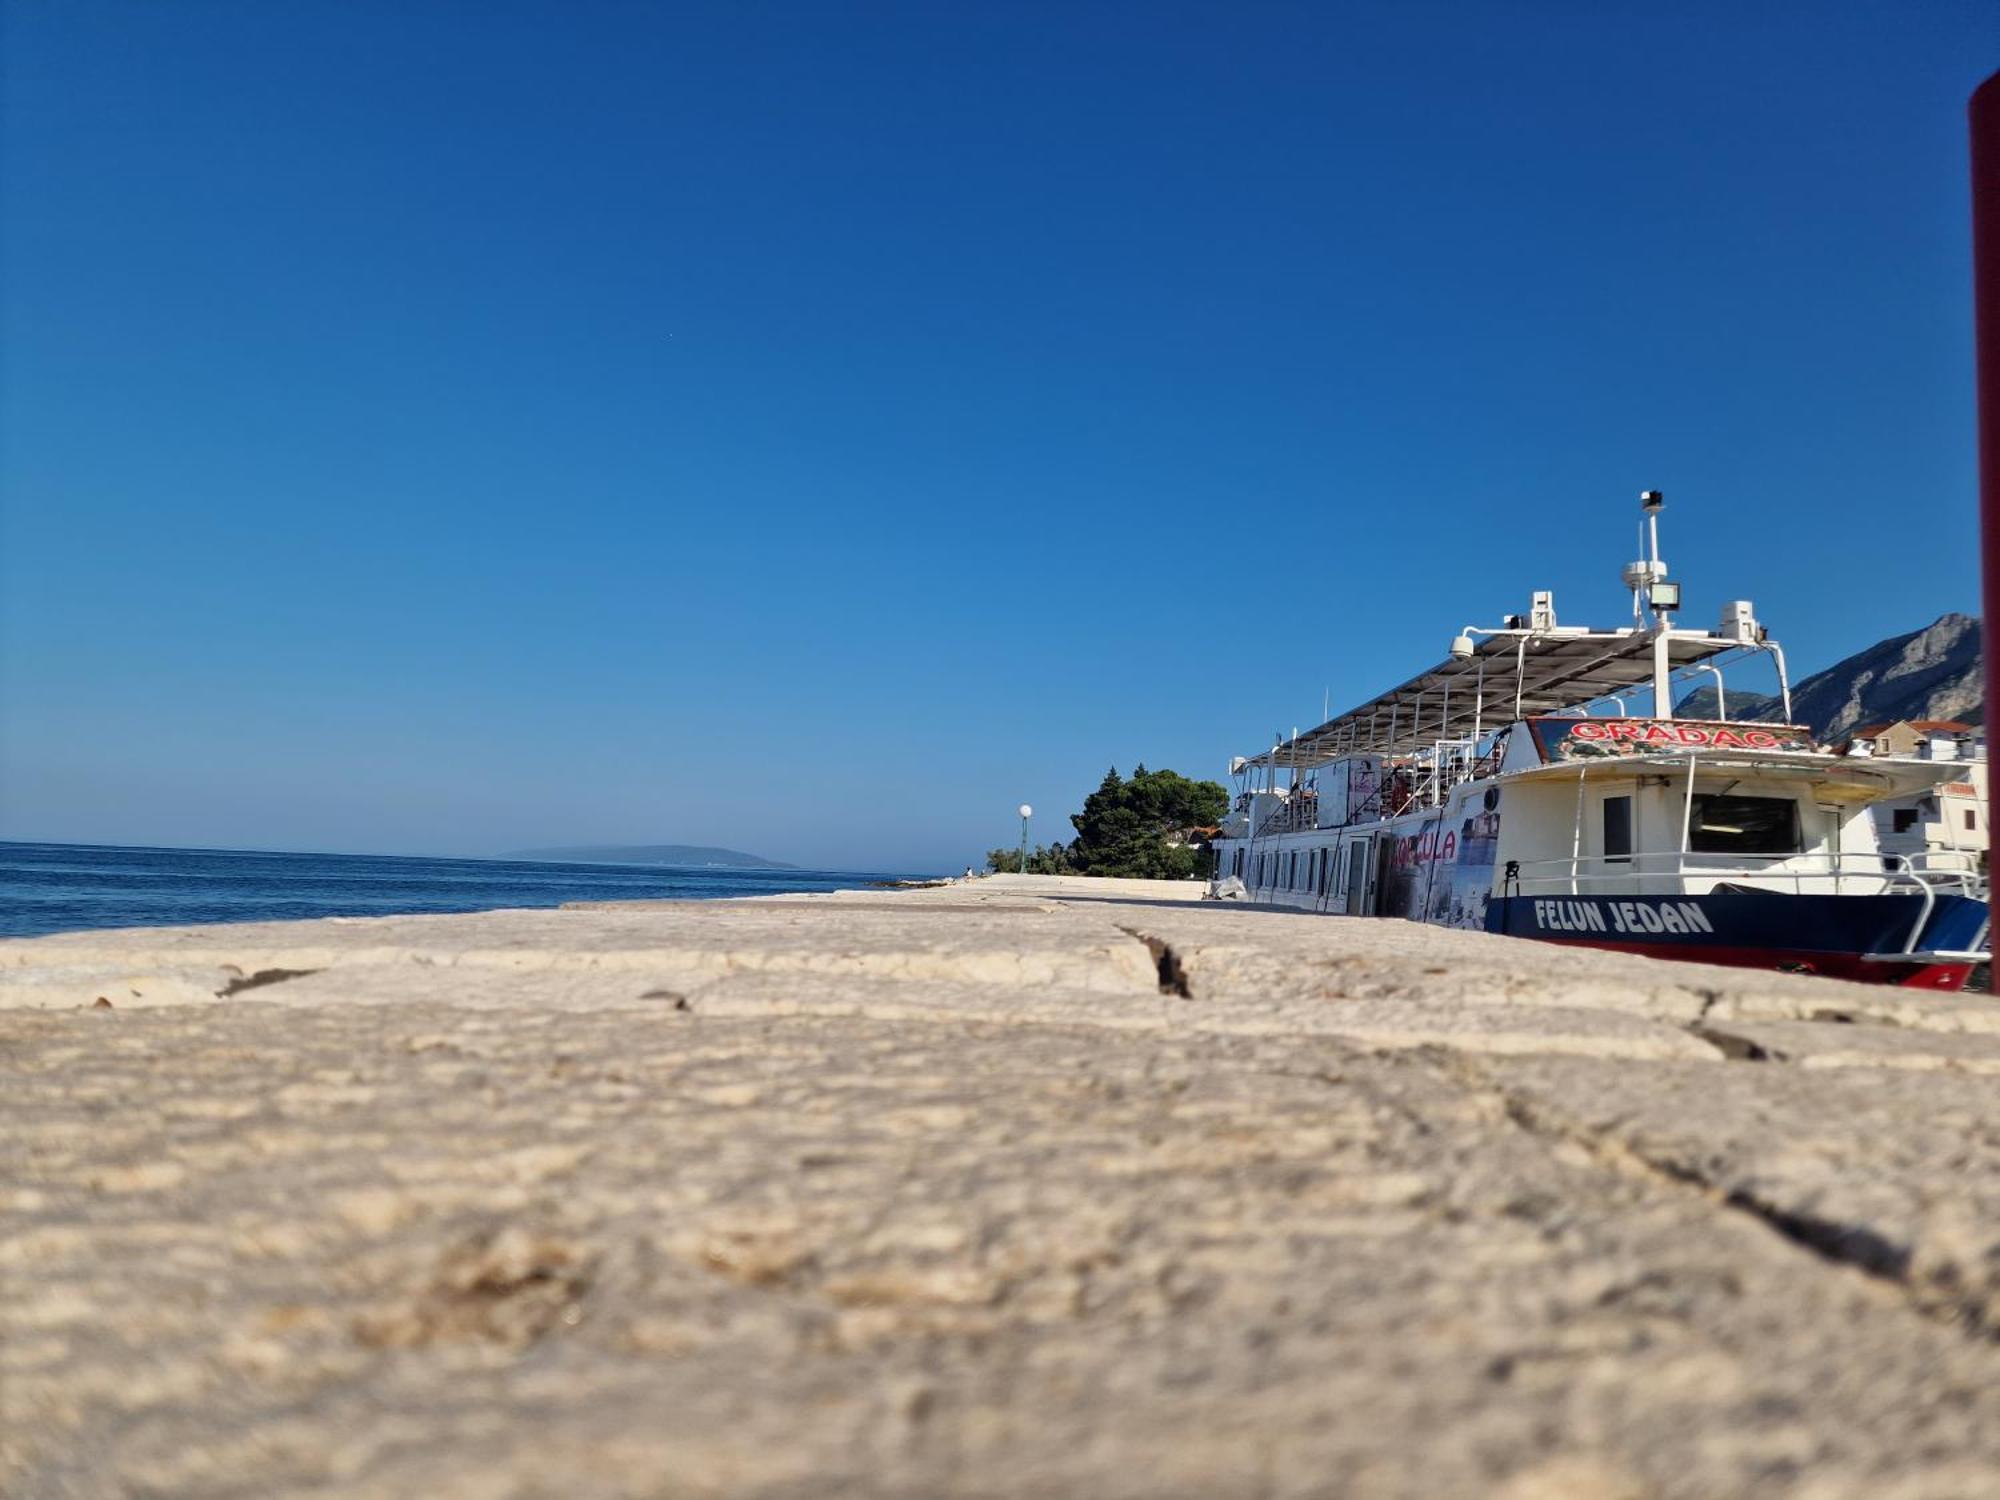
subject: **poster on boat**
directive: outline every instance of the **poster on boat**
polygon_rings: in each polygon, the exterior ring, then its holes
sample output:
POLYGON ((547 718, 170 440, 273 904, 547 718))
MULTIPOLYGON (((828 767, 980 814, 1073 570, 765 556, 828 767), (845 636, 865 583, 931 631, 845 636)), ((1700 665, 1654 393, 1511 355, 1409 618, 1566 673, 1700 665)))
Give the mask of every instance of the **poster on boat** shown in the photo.
POLYGON ((1815 748, 1808 730, 1801 727, 1714 722, 1686 722, 1654 719, 1538 718, 1529 721, 1533 737, 1545 764, 1652 755, 1689 750, 1811 753, 1815 748))
POLYGON ((1459 788, 1445 808, 1396 821, 1389 836, 1376 912, 1438 925, 1482 929, 1491 892, 1499 826, 1499 789, 1470 786, 1459 788))
POLYGON ((1444 909, 1431 919, 1443 925, 1483 930, 1492 888, 1500 824, 1500 788, 1490 786, 1483 788, 1466 788, 1455 802, 1454 815, 1458 822, 1458 845, 1450 879, 1449 896, 1444 909))
POLYGON ((1381 770, 1380 757, 1375 755, 1355 755, 1336 761, 1317 772, 1318 808, 1317 826, 1323 828, 1340 827, 1378 817, 1381 770))
POLYGON ((1377 900, 1376 914, 1422 920, 1442 823, 1435 814, 1399 820, 1391 826, 1384 855, 1377 900))

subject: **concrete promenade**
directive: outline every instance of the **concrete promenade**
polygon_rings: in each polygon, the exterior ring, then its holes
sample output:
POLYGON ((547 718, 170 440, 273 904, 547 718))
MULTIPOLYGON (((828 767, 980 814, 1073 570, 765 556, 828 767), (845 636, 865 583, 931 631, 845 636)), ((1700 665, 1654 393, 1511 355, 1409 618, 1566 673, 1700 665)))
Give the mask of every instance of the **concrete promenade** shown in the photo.
POLYGON ((2000 1495, 2000 1003, 1576 952, 1477 934, 1198 904, 1192 886, 1003 877, 924 890, 68 935, 0 944, 0 1495, 314 1497, 1322 1496, 1528 1500, 1969 1500, 2000 1495))

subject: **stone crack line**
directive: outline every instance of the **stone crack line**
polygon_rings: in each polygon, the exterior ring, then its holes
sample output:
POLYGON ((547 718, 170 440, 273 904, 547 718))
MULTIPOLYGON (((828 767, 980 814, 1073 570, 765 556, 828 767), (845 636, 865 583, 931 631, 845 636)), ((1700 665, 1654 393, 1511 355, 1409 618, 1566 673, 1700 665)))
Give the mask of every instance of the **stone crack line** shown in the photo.
POLYGON ((1179 998, 1193 998, 1191 987, 1181 959, 1175 949, 1163 939, 1138 929, 1120 924, 1119 930, 1145 945, 1152 954, 1158 969, 1160 993, 1179 998))
POLYGON ((1503 1085, 1467 1055, 1453 1054, 1442 1060, 1441 1072, 1452 1081, 1496 1105, 1516 1127, 1539 1140, 1571 1143, 1609 1170, 1672 1192, 1696 1195, 1717 1207, 1741 1216, 1830 1266, 1859 1272, 1894 1291, 1905 1309, 1929 1322, 1946 1323, 1978 1342, 2000 1342, 2000 1331, 1977 1308, 1958 1300, 1928 1301, 1911 1276, 1911 1250, 1862 1224, 1825 1219, 1781 1207, 1746 1189, 1725 1187, 1680 1163, 1658 1159, 1606 1129, 1589 1127, 1503 1085))
POLYGON ((1733 1061, 1763 1062, 1774 1060, 1771 1052, 1759 1044, 1747 1038, 1719 1028, 1703 1025, 1698 1021, 1685 1026, 1688 1032, 1716 1049, 1725 1059, 1733 1061))
POLYGON ((229 980, 216 993, 217 999, 227 999, 243 992, 283 982, 291 979, 305 977, 321 972, 319 968, 301 968, 293 969, 274 967, 256 971, 247 975, 238 972, 238 976, 229 980))

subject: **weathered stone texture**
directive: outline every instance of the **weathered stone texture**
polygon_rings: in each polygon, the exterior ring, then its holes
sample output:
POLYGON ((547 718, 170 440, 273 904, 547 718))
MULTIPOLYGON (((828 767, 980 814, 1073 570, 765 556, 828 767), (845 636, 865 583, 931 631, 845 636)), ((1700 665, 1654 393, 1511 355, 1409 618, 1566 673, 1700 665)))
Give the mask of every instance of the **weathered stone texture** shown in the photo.
POLYGON ((1972 1497, 2000 1493, 2000 1107, 1984 999, 1909 1002, 1848 986, 1650 963, 1392 924, 1189 907, 1158 891, 999 880, 899 895, 66 937, 0 946, 6 1091, 0 1098, 0 1491, 10 1495, 649 1497, 665 1495, 1583 1497, 1972 1497))

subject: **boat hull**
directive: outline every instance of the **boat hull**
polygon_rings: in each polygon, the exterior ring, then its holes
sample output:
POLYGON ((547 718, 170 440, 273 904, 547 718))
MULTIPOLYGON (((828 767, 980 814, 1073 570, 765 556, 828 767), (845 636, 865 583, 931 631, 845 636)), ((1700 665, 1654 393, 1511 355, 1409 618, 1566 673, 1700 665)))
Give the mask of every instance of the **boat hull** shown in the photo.
POLYGON ((1912 895, 1835 896, 1740 890, 1693 896, 1504 896, 1490 900, 1484 924, 1490 932, 1676 960, 1803 973, 1937 990, 1961 990, 1971 974, 1974 960, 1954 957, 1977 947, 1987 919, 1986 903, 1963 896, 1938 895, 1918 940, 1911 942, 1912 930, 1923 917, 1923 897, 1912 895))

